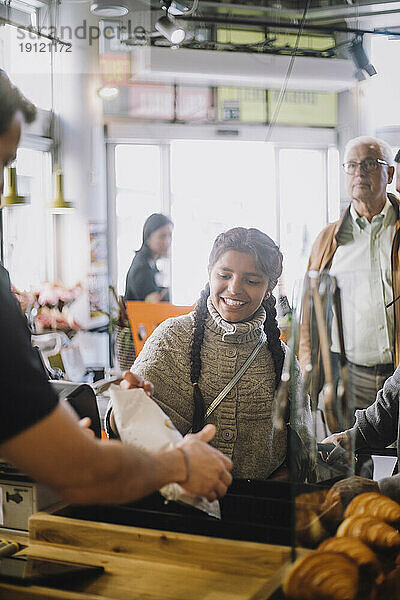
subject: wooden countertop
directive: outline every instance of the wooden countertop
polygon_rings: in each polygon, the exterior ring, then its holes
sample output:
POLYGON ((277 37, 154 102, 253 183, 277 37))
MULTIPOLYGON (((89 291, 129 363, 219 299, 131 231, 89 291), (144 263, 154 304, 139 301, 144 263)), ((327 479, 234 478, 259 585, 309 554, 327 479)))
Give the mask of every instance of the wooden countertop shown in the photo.
POLYGON ((0 600, 35 600, 48 599, 85 600, 265 600, 276 587, 281 568, 289 559, 290 551, 288 547, 207 537, 203 536, 86 521, 43 513, 37 513, 30 518, 28 547, 21 553, 36 557, 103 566, 106 572, 95 580, 80 584, 69 591, 35 586, 18 586, 0 583, 0 600))

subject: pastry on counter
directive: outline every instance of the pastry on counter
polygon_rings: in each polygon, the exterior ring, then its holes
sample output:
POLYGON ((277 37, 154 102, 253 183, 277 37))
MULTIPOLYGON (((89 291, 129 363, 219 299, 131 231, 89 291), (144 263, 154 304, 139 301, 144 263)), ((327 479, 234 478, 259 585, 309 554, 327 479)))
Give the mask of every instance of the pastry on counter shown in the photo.
POLYGON ((308 508, 314 511, 319 517, 324 527, 333 532, 343 517, 343 508, 340 499, 328 504, 326 502, 329 491, 328 489, 323 489, 308 493, 299 494, 296 498, 296 508, 301 507, 308 508))
POLYGON ((323 552, 313 551, 296 561, 286 574, 282 587, 287 598, 291 600, 356 600, 358 592, 359 572, 356 563, 346 555, 334 552, 323 552))
POLYGON ((336 535, 339 537, 349 537, 356 538, 368 545, 381 550, 400 548, 400 534, 393 527, 382 521, 372 517, 367 517, 353 516, 345 519, 338 528, 336 535))
POLYGON ((317 490, 312 492, 299 494, 296 498, 296 505, 302 505, 307 506, 316 512, 319 513, 328 493, 328 489, 317 490))
POLYGON ((400 505, 393 500, 381 494, 372 492, 373 493, 363 493, 355 497, 348 506, 345 512, 345 517, 356 516, 368 516, 373 517, 390 524, 397 525, 400 523, 400 505))
POLYGON ((378 558, 371 548, 359 540, 351 537, 332 537, 322 542, 317 549, 317 551, 326 551, 343 553, 350 557, 357 564, 361 571, 379 582, 383 579, 382 572, 382 568, 378 558))
POLYGON ((336 526, 343 519, 344 515, 344 506, 340 494, 336 490, 331 488, 328 491, 322 506, 322 512, 330 514, 331 518, 335 521, 336 526))

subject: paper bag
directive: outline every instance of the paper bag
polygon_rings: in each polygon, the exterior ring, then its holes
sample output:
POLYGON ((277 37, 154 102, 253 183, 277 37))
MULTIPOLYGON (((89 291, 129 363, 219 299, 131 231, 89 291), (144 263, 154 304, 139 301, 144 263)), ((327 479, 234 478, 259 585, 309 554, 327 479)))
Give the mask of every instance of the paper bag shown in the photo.
MULTIPOLYGON (((183 437, 166 414, 162 410, 141 388, 128 390, 123 390, 115 385, 111 385, 110 392, 115 422, 121 442, 138 447, 152 453, 160 452, 172 449, 183 437)), ((163 487, 159 492, 168 500, 181 501, 205 512, 213 517, 220 518, 220 509, 218 501, 209 502, 206 498, 193 496, 188 493, 177 483, 172 483, 163 487)))

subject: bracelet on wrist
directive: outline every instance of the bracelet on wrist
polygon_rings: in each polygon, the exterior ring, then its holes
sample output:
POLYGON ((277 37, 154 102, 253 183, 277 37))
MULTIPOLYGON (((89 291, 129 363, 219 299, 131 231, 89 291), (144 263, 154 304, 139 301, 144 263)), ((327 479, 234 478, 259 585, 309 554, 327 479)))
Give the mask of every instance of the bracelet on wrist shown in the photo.
POLYGON ((182 485, 188 482, 190 478, 191 472, 191 468, 190 461, 189 457, 187 453, 180 445, 175 448, 181 452, 183 456, 186 469, 186 476, 184 480, 180 481, 178 481, 179 485, 182 485))

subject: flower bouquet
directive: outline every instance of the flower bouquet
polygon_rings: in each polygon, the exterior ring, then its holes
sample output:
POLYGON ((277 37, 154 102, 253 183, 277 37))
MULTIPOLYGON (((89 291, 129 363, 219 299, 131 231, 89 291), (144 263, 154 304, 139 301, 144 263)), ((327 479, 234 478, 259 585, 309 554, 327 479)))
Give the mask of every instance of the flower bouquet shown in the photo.
POLYGON ((41 284, 37 289, 33 289, 29 291, 20 291, 14 288, 13 289, 14 294, 19 302, 23 311, 27 317, 29 325, 33 333, 38 334, 45 333, 51 331, 63 331, 70 339, 78 331, 82 329, 81 325, 76 321, 70 309, 71 304, 82 294, 82 287, 80 283, 69 289, 62 284, 47 281, 41 284))

